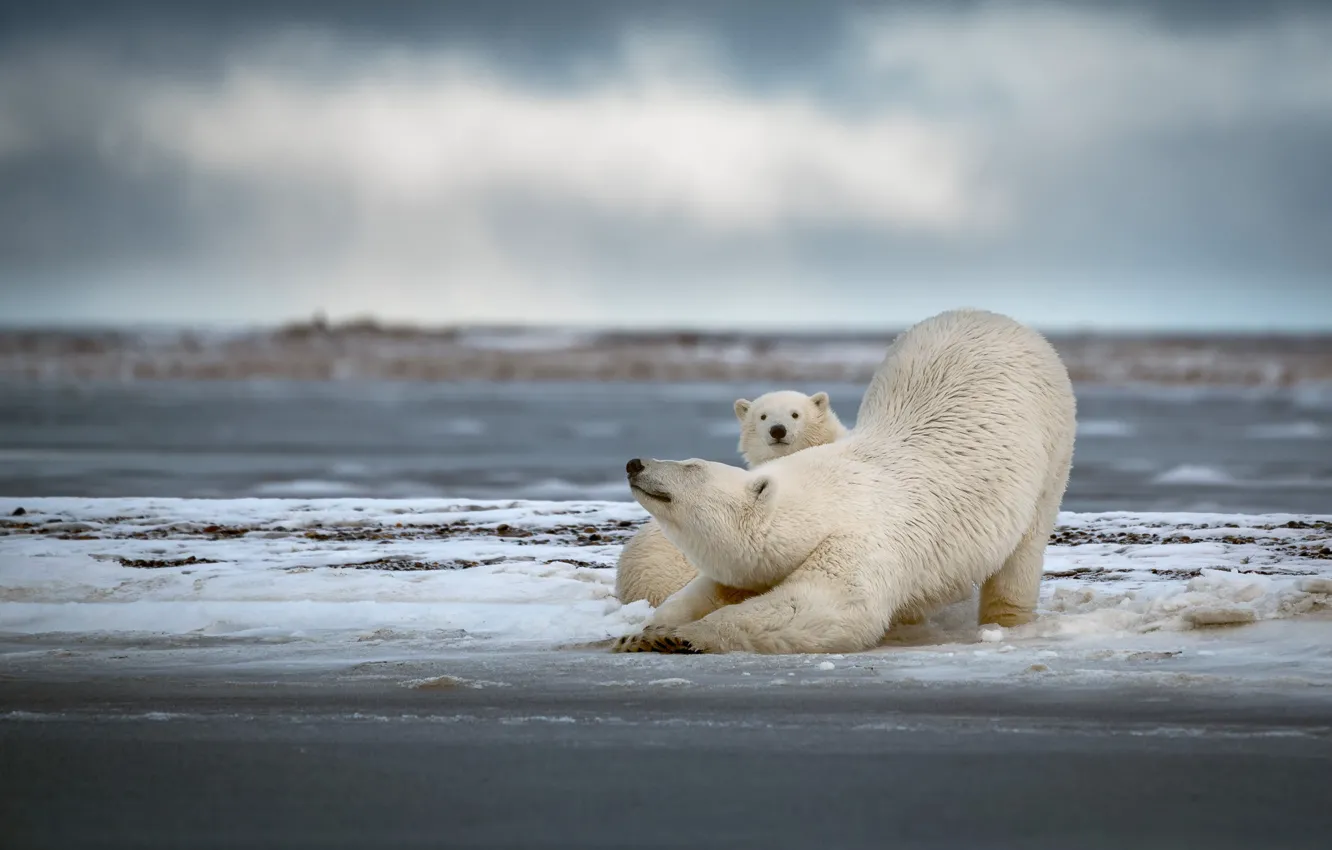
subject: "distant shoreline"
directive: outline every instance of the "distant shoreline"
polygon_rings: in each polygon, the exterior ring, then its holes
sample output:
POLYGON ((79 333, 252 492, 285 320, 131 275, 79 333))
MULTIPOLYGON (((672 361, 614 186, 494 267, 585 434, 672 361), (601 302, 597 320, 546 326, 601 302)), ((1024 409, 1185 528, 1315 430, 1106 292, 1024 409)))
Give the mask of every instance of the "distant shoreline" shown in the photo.
MULTIPOLYGON (((811 333, 620 331, 490 328, 424 329, 359 322, 337 325, 313 322, 279 328, 246 331, 0 330, 0 379, 21 381, 262 380, 314 380, 772 382, 867 381, 895 333, 811 333)), ((1050 333, 1076 383, 1110 385, 1201 385, 1269 387, 1332 383, 1332 335, 1050 333)))

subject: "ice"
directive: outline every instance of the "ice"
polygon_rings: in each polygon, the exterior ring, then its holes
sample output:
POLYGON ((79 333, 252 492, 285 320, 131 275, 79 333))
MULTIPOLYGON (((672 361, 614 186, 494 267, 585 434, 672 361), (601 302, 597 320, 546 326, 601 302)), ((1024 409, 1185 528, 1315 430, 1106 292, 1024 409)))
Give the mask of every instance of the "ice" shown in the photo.
POLYGON ((547 478, 525 486, 526 491, 536 497, 547 499, 557 499, 562 496, 568 496, 579 493, 585 493, 598 498, 623 497, 626 489, 625 482, 621 479, 611 480, 594 483, 576 483, 557 478, 547 478))
POLYGON ((1304 420, 1289 422, 1267 424, 1251 427, 1246 434, 1253 439, 1286 440, 1320 439, 1328 436, 1328 430, 1315 422, 1304 420))
POLYGON ((595 421, 576 422, 572 426, 573 432, 581 438, 592 440, 599 440, 617 436, 623 432, 624 428, 623 424, 618 422, 595 421))
POLYGON ((474 436, 484 434, 487 430, 484 422, 473 418, 459 417, 437 423, 436 428, 438 434, 442 436, 474 436))
POLYGON ((257 495, 274 497, 310 495, 331 496, 344 494, 356 491, 357 485, 351 482, 311 479, 265 482, 256 486, 254 490, 257 495))
MULTIPOLYGON (((974 598, 938 612, 922 625, 891 629, 881 647, 840 660, 736 657, 611 656, 604 641, 639 629, 651 612, 644 601, 622 606, 613 595, 614 567, 621 545, 647 517, 637 504, 618 502, 324 499, 51 499, 0 500, 0 634, 6 645, 78 653, 100 645, 161 646, 175 653, 213 644, 244 648, 239 658, 295 659, 310 651, 343 661, 449 652, 488 658, 497 652, 535 652, 551 659, 588 652, 630 678, 664 686, 701 685, 759 669, 750 687, 793 670, 829 672, 813 681, 890 677, 918 681, 1030 678, 1080 680, 1105 676, 1251 678, 1332 685, 1332 518, 1297 515, 1063 513, 1049 550, 1036 622, 1015 628, 977 627, 974 598)), ((503 687, 505 676, 430 672, 401 677, 408 688, 503 687)))
POLYGON ((739 425, 734 417, 726 419, 721 419, 708 423, 705 427, 706 432, 711 436, 728 438, 737 436, 739 432, 739 425))
POLYGON ((1236 482, 1231 475, 1223 470, 1205 466, 1195 465, 1180 465, 1156 477, 1153 483, 1171 485, 1232 485, 1236 482))
POLYGON ((1223 469, 1201 465, 1179 465, 1151 479, 1153 484, 1171 486, 1201 486, 1255 489, 1326 489, 1332 487, 1332 479, 1316 477, 1307 473, 1261 479, 1239 479, 1223 469))
POLYGON ((1132 437, 1137 431, 1131 423, 1114 420, 1082 420, 1077 423, 1077 437, 1082 438, 1100 438, 1104 437, 1113 438, 1132 437))

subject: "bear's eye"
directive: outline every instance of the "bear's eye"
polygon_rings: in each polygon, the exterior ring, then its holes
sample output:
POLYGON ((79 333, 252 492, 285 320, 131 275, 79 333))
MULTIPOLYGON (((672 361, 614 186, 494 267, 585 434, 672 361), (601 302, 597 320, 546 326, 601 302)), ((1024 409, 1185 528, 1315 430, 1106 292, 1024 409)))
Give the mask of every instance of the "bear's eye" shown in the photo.
POLYGON ((791 413, 792 419, 798 419, 800 415, 796 412, 791 413))
POLYGON ((762 414, 760 418, 761 420, 765 420, 767 419, 767 415, 766 414, 762 414))

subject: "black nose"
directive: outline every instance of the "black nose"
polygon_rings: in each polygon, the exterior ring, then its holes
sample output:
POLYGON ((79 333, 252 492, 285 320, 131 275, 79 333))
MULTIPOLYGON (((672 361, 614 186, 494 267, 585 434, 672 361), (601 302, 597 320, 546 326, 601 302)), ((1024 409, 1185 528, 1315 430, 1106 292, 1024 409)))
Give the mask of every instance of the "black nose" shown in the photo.
POLYGON ((787 432, 785 426, 781 424, 775 424, 770 429, 770 433, 773 438, 778 440, 785 439, 787 432))
POLYGON ((645 469, 644 465, 640 459, 635 458, 628 461, 626 465, 626 471, 629 477, 633 477, 640 473, 645 469))

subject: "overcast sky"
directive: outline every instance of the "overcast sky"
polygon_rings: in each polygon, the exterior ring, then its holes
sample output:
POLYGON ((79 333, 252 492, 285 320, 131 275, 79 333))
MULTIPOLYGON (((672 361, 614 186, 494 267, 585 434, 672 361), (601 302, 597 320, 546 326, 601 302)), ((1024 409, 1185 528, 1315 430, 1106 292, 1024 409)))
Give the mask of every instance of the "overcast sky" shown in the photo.
POLYGON ((333 318, 369 315, 392 321, 768 327, 894 327, 956 305, 986 306, 1047 327, 1332 329, 1332 11, 1318 3, 1015 3, 555 2, 383 3, 311 2, 73 3, 0 3, 0 323, 276 323, 322 311, 333 318))

